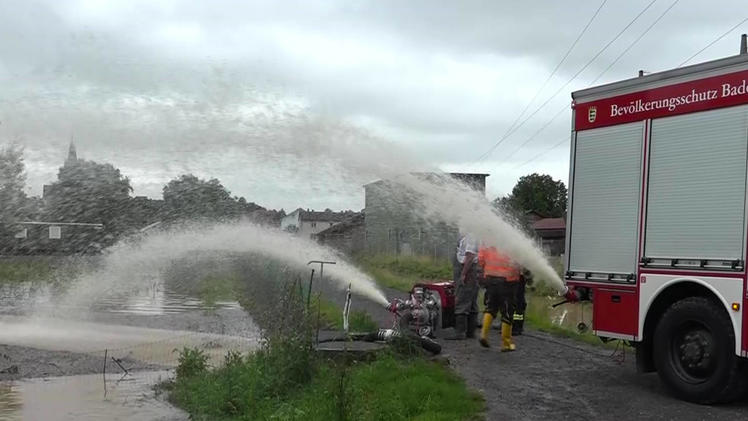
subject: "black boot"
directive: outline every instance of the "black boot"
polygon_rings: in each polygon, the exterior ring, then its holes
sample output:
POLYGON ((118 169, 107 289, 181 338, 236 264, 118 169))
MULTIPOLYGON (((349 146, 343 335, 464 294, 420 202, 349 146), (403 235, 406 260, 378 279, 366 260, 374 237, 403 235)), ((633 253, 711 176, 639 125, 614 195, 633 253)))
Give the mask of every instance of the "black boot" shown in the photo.
POLYGON ((462 340, 466 339, 467 321, 467 315, 463 314, 456 314, 455 317, 455 324, 454 331, 453 335, 445 338, 445 339, 450 340, 462 340))
POLYGON ((466 327, 466 337, 469 338, 475 338, 475 331, 477 327, 478 323, 477 317, 477 313, 471 313, 468 315, 466 327))
POLYGON ((523 319, 519 319, 515 318, 512 325, 512 335, 515 336, 522 335, 523 331, 524 317, 524 315, 522 315, 523 319))

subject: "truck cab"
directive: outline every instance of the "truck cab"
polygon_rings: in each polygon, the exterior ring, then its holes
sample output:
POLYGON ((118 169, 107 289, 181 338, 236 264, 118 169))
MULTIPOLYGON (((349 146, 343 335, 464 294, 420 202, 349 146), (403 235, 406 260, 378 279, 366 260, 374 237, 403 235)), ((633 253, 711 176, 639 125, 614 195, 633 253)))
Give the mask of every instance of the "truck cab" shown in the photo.
POLYGON ((637 366, 642 371, 657 371, 665 385, 681 398, 704 404, 735 399, 743 392, 748 378, 744 369, 748 350, 746 270, 747 229, 748 105, 748 53, 727 58, 625 80, 572 93, 573 102, 565 266, 565 282, 593 300, 593 331, 597 336, 627 340, 636 348, 637 366))

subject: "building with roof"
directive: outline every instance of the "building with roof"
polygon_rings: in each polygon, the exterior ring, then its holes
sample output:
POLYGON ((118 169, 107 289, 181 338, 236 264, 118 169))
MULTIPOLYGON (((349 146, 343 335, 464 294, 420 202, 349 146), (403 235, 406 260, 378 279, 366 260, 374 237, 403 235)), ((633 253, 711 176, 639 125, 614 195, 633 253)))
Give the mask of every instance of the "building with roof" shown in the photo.
POLYGON ((334 212, 328 209, 324 211, 304 210, 299 208, 281 219, 281 229, 287 231, 296 233, 309 238, 322 231, 331 227, 349 217, 353 216, 354 212, 350 211, 340 212, 334 212))
MULTIPOLYGON (((431 256, 437 258, 450 256, 454 249, 458 240, 458 229, 440 221, 429 220, 415 208, 411 194, 400 185, 389 180, 379 180, 365 185, 365 248, 368 253, 375 253, 431 256)), ((470 173, 449 173, 451 177, 463 182, 485 195, 486 179, 490 174, 470 173)), ((419 173, 414 175, 437 180, 439 174, 429 173, 419 173)))
POLYGON ((314 235, 314 238, 322 245, 333 248, 349 256, 357 254, 365 250, 365 212, 359 212, 348 218, 314 235))
POLYGON ((531 226, 542 249, 549 255, 556 256, 564 254, 565 250, 565 245, 566 223, 565 218, 542 218, 534 221, 531 226))

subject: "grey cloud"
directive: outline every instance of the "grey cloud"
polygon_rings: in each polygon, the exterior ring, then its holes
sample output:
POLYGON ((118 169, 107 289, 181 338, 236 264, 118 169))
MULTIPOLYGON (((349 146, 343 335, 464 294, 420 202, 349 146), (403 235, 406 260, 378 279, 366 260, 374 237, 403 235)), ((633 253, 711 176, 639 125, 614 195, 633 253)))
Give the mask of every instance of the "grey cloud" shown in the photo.
MULTIPOLYGON (((34 154, 32 170, 48 175, 72 133, 90 159, 109 160, 130 170, 137 190, 158 195, 158 181, 188 170, 223 179, 234 192, 255 201, 293 207, 292 201, 360 203, 359 180, 329 180, 329 176, 309 171, 300 176, 288 158, 294 147, 320 149, 319 134, 304 136, 308 121, 338 121, 329 135, 352 136, 343 128, 367 121, 356 135, 367 142, 379 136, 409 147, 423 161, 471 169, 475 158, 497 141, 537 89, 600 2, 596 0, 573 2, 416 1, 338 2, 317 1, 275 2, 188 2, 166 1, 61 2, 51 1, 0 3, 0 140, 21 139, 34 154), (248 166, 237 168, 236 160, 221 155, 243 155, 248 166), (260 177, 255 184, 242 181, 260 177), (270 186, 284 184, 286 191, 270 186)), ((673 67, 739 20, 735 11, 743 9, 743 1, 706 2, 683 0, 599 82, 634 76, 638 69, 653 71, 673 67)), ((501 175, 490 179, 493 189, 507 191, 517 176, 500 162, 569 102, 569 91, 586 86, 672 2, 660 0, 626 34, 534 118, 495 151, 484 170, 501 175)), ((651 0, 609 1, 587 34, 530 111, 554 91, 651 0)), ((513 160, 527 161, 568 133, 568 115, 562 115, 513 156, 513 160)), ((698 57, 697 61, 736 53, 738 31, 698 57)), ((521 171, 550 169, 561 174, 565 158, 549 154, 521 171)))

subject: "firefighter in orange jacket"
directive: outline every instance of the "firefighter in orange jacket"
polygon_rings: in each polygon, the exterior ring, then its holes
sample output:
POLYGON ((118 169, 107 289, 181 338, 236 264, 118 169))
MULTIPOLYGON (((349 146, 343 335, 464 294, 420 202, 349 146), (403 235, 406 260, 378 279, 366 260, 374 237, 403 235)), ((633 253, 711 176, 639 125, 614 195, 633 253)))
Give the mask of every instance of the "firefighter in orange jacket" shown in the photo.
POLYGON ((485 312, 479 341, 482 346, 489 347, 488 337, 493 320, 500 312, 501 322, 502 352, 513 351, 517 348, 512 340, 512 328, 513 318, 516 306, 516 299, 521 273, 520 268, 510 259, 506 255, 499 253, 495 247, 483 247, 479 250, 478 261, 483 270, 485 293, 485 312))

